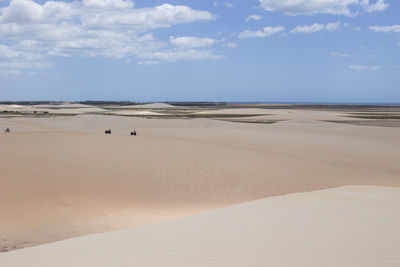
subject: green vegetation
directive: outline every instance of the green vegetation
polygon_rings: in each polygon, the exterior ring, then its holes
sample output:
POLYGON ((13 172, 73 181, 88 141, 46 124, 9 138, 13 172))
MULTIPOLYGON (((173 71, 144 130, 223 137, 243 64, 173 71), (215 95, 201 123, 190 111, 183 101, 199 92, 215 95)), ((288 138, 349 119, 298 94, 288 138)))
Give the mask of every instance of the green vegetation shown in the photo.
POLYGON ((176 114, 172 116, 174 116, 186 118, 237 118, 250 117, 261 116, 265 114, 215 114, 197 113, 192 113, 190 114, 176 114))
POLYGON ((81 104, 97 106, 111 105, 120 106, 137 105, 147 104, 145 103, 134 102, 128 101, 81 101, 79 102, 74 102, 71 104, 77 104, 75 103, 81 104))
MULTIPOLYGON (((98 113, 96 114, 107 115, 117 116, 134 117, 139 117, 153 119, 151 118, 166 119, 184 119, 205 118, 211 119, 230 118, 245 118, 268 115, 269 114, 210 114, 188 113, 181 113, 161 115, 152 115, 130 114, 125 114, 103 113, 98 113)), ((97 113, 92 113, 95 114, 97 113)))
POLYGON ((167 104, 174 105, 172 106, 187 107, 216 107, 225 106, 229 105, 225 102, 164 102, 167 104))
POLYGON ((40 111, 27 112, 13 111, 3 110, 5 111, 0 112, 0 117, 8 117, 6 118, 15 117, 47 117, 66 116, 74 116, 77 114, 63 113, 50 113, 47 111, 42 112, 40 111))
POLYGON ((234 122, 238 123, 242 123, 259 124, 271 124, 276 123, 281 121, 285 121, 283 120, 226 120, 222 119, 221 121, 234 122))
POLYGON ((348 121, 342 120, 323 120, 324 122, 335 123, 348 124, 360 126, 371 126, 390 127, 400 127, 400 120, 394 119, 393 120, 389 119, 374 119, 376 120, 371 119, 369 120, 346 120, 348 121))
POLYGON ((40 105, 45 104, 52 105, 57 104, 61 104, 64 102, 52 101, 0 101, 0 105, 40 105))
POLYGON ((362 119, 373 119, 377 120, 396 119, 400 119, 400 114, 394 113, 349 113, 349 115, 345 115, 345 117, 355 118, 362 119))

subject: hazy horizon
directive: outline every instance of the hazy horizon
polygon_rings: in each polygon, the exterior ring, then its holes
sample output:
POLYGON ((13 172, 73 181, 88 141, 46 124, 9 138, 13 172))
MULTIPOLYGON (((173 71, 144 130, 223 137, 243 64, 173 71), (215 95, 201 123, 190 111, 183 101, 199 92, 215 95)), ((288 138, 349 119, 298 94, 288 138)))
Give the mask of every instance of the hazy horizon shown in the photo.
POLYGON ((162 100, 146 101, 124 100, 61 100, 51 100, 53 99, 45 100, 4 100, 0 99, 0 103, 36 103, 44 102, 65 103, 83 103, 87 102, 89 103, 93 102, 118 103, 146 104, 151 103, 212 103, 219 104, 217 103, 226 104, 272 104, 295 105, 376 105, 399 106, 400 102, 322 102, 300 101, 299 102, 293 101, 223 101, 225 100, 217 101, 205 101, 197 100, 199 101, 184 100, 180 101, 172 100, 162 100))

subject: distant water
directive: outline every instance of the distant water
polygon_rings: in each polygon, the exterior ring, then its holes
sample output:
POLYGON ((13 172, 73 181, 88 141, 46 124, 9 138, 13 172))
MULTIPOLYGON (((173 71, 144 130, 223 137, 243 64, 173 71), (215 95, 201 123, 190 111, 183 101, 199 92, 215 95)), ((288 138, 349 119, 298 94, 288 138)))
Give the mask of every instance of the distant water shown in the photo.
POLYGON ((224 102, 224 103, 237 104, 279 104, 308 105, 361 105, 380 106, 400 106, 400 103, 390 103, 370 102, 256 102, 248 101, 250 102, 232 101, 224 102))

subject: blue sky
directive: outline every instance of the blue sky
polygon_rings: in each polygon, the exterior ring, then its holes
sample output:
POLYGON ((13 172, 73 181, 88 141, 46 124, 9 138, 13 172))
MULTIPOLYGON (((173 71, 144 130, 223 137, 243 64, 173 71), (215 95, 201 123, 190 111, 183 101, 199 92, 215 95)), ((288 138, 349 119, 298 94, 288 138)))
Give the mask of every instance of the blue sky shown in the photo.
POLYGON ((385 0, 305 0, 289 1, 275 0, 197 1, 183 0, 159 1, 99 0, 65 1, 0 0, 0 100, 67 100, 195 101, 332 102, 400 102, 400 2, 385 0))

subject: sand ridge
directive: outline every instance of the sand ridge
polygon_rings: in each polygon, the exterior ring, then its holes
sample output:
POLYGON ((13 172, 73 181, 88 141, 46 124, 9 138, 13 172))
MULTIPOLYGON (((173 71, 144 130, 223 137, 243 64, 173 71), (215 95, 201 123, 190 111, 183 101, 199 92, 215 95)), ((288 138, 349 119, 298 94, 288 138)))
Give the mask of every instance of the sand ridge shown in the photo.
POLYGON ((94 266, 99 267, 113 266, 117 267, 142 266, 332 266, 400 266, 400 233, 399 229, 400 221, 400 188, 369 186, 346 186, 333 189, 303 193, 299 193, 253 201, 178 219, 116 232, 87 236, 7 253, 0 255, 0 265, 12 267, 94 266))
POLYGON ((170 104, 164 103, 148 103, 146 104, 131 105, 119 106, 113 106, 117 108, 128 109, 162 109, 179 108, 170 104))

